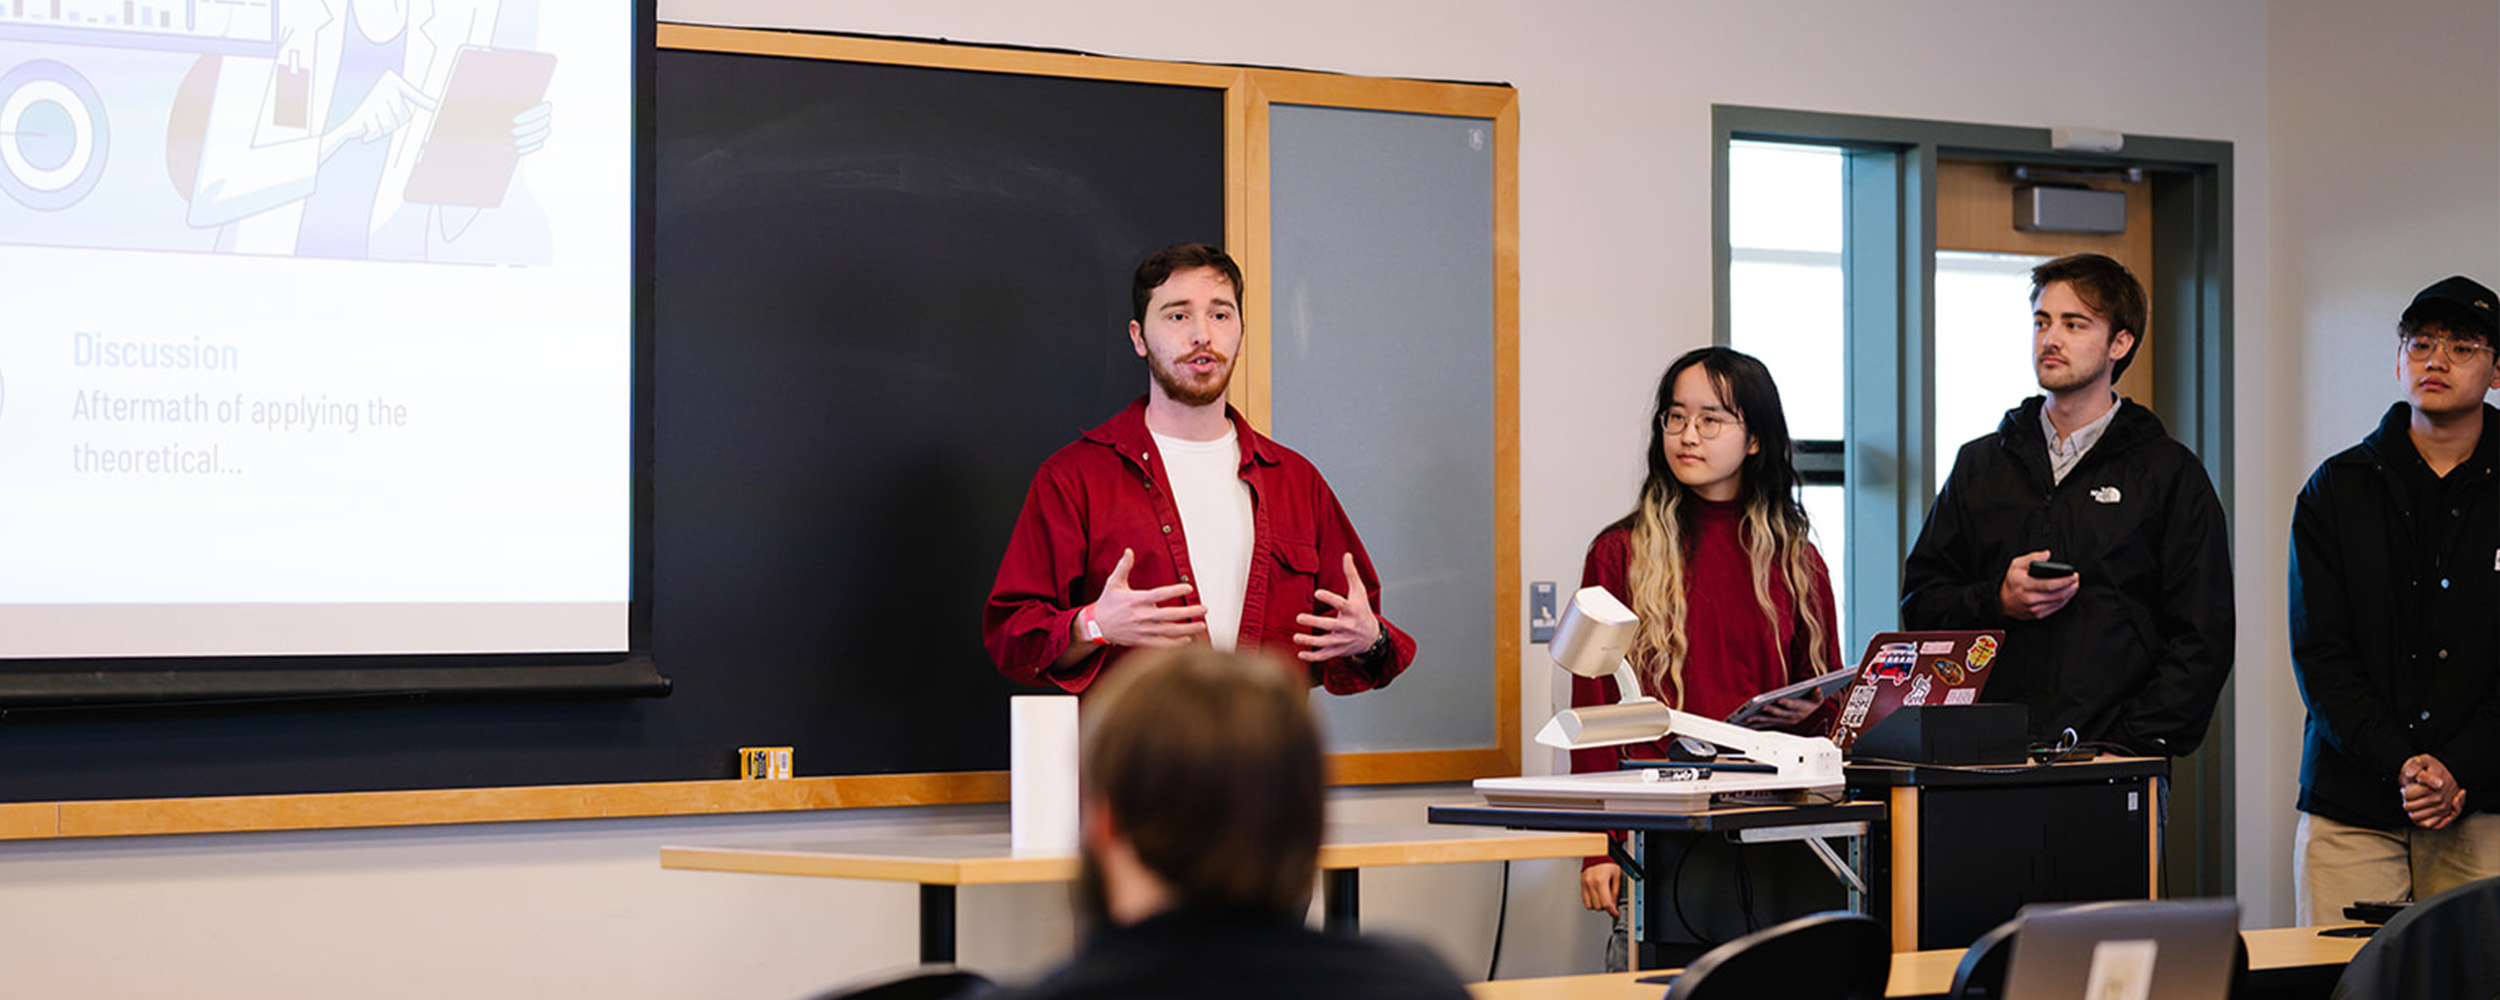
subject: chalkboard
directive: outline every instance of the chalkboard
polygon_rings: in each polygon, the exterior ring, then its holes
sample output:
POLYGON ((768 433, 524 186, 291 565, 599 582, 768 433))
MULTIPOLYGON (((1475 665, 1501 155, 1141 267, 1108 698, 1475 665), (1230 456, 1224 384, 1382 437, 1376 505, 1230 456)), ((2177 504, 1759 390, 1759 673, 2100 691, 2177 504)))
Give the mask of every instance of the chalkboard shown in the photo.
POLYGON ((1001 769, 1008 693, 977 642, 981 603, 1030 474, 1043 458, 1144 391, 1143 371, 1125 340, 1128 272, 1146 252, 1173 241, 1224 242, 1224 92, 1207 88, 666 50, 657 53, 649 446, 651 643, 659 668, 676 683, 667 699, 450 703, 381 696, 369 702, 107 718, 9 719, 0 729, 0 799, 23 801, 682 780, 733 777, 735 747, 791 744, 800 775, 1001 769))
POLYGON ((1144 392, 1147 377, 1127 338, 1130 275, 1138 259, 1173 241, 1223 242, 1223 93, 1210 89, 713 53, 663 52, 659 208, 659 654, 685 694, 716 673, 752 706, 739 741, 803 746, 802 773, 991 770, 1006 766, 1006 682, 979 646, 979 613, 1027 485, 1040 461, 1144 392))

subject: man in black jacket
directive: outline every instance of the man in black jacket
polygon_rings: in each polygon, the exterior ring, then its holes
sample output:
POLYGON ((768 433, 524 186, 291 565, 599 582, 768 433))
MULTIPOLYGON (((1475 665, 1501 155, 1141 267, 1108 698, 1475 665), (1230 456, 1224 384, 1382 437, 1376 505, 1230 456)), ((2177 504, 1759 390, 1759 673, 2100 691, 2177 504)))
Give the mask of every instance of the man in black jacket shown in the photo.
POLYGON ((2118 398, 2111 386, 2141 348, 2146 308, 2142 286, 2120 263, 2099 254, 2076 254, 2044 263, 2032 271, 2033 359, 2042 395, 2009 410, 1998 431, 1964 445, 1904 567, 1902 619, 1912 629, 2004 629, 2007 636, 1983 696, 2028 706, 2034 742, 2094 744, 2135 755, 2184 755, 2200 744, 2233 659, 2233 591, 2225 516, 2204 467, 2146 408, 2118 398))
POLYGON ((2295 845, 2296 914, 2310 923, 2342 922, 2342 908, 2357 900, 2419 899, 2463 882, 2500 874, 2500 817, 2482 811, 2500 796, 2500 556, 2500 414, 2483 400, 2500 382, 2493 350, 2500 327, 2493 291, 2464 277, 2450 277, 2420 292, 2401 317, 2397 363, 2406 401, 2393 405, 2367 439, 2323 462, 2297 497, 2293 521, 2289 595, 2294 667, 2307 708, 2295 845))

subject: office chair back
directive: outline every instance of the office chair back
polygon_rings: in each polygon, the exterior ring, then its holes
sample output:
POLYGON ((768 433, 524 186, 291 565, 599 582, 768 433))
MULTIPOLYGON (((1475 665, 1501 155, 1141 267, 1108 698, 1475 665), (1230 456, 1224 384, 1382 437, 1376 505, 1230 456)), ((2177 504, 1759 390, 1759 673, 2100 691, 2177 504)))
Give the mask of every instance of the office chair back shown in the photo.
POLYGON ((1776 996, 1792 1000, 1877 1000, 1885 995, 1892 957, 1887 933, 1879 922, 1860 914, 1834 911, 1801 917, 1730 941, 1706 952, 1673 981, 1665 1000, 1714 1000, 1776 996))
POLYGON ((2399 998, 2490 998, 2500 993, 2500 876, 2457 886, 2406 907, 2372 935, 2350 962, 2331 995, 2336 1000, 2395 1000, 2399 998))
POLYGON ((1966 951, 1956 969, 1948 994, 1950 1000, 1995 1000, 2002 994, 2007 962, 2014 936, 2020 925, 2018 918, 1998 925, 1976 940, 1966 951))

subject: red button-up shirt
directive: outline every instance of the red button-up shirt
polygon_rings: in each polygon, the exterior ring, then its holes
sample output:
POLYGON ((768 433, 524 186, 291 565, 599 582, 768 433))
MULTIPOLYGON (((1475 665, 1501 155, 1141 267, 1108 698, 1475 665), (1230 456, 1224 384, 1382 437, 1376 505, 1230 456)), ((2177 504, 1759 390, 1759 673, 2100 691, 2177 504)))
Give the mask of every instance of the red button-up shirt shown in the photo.
MULTIPOLYGON (((1081 692, 1128 648, 1105 646, 1063 672, 1051 666, 1071 643, 1071 621, 1079 609, 1097 599, 1124 549, 1135 551, 1129 584, 1139 590, 1193 581, 1189 549, 1163 463, 1144 422, 1144 398, 1048 458, 1034 477, 985 608, 983 642, 1002 673, 1017 681, 1081 692)), ((1375 614, 1381 609, 1381 584, 1364 548, 1330 488, 1309 460, 1259 434, 1228 406, 1242 452, 1239 473, 1253 497, 1253 545, 1237 647, 1289 658, 1301 650, 1289 637, 1304 630, 1296 615, 1334 613, 1312 596, 1318 588, 1347 594, 1341 554, 1352 552, 1375 614)), ((1413 661, 1415 641, 1384 618, 1379 622, 1391 649, 1378 659, 1360 655, 1307 664, 1312 682, 1340 695, 1386 685, 1413 661)), ((1194 592, 1173 602, 1177 606, 1196 599, 1194 592)))

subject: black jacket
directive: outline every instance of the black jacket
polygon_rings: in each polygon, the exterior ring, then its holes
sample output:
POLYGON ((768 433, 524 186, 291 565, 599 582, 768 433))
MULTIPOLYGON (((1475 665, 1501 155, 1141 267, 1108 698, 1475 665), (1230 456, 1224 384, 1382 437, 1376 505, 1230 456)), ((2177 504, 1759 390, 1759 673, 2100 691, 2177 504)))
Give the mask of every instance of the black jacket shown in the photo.
POLYGON ((1300 921, 1184 906, 1127 926, 1100 926, 1089 935, 1071 961, 1030 986, 991 995, 983 1000, 1144 1000, 1197 997, 1206 1000, 1334 1000, 1339 997, 1378 1000, 1467 1000, 1467 992, 1450 970, 1422 946, 1394 938, 1332 936, 1304 926, 1300 921))
POLYGON ((2407 826, 2397 780, 2403 760, 2424 752, 2438 757, 2467 792, 2466 809, 2488 808, 2500 794, 2500 615, 2500 411, 2484 406, 2484 430, 2474 455, 2448 474, 2457 503, 2419 511, 2399 472, 2422 463, 2408 433, 2409 406, 2399 403, 2365 441, 2322 462, 2297 497, 2292 524, 2288 614, 2295 671, 2307 708, 2298 808, 2341 822, 2386 830, 2407 826), (2416 574, 2425 531, 2441 553, 2443 575, 2416 574))
POLYGON ((2062 484, 2053 485, 2040 412, 2046 398, 2035 396, 2007 413, 1997 432, 1964 445, 1904 567, 1901 617, 1907 629, 2003 628, 2007 638, 1982 695, 1988 701, 2026 704, 2034 740, 2050 741, 2069 726, 2085 741, 2111 743, 2147 755, 2185 755, 2199 745, 2234 660, 2233 586, 2225 516, 2203 466, 2189 449, 2170 438, 2152 412, 2128 400, 2062 484), (2081 587, 2070 603, 2038 622, 2008 619, 1998 601, 1998 587, 2015 556, 2040 549, 2077 568, 2081 587))

